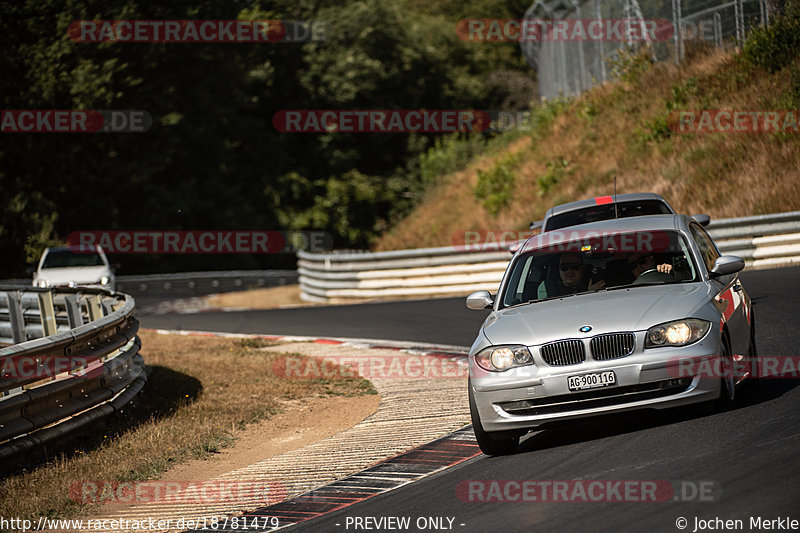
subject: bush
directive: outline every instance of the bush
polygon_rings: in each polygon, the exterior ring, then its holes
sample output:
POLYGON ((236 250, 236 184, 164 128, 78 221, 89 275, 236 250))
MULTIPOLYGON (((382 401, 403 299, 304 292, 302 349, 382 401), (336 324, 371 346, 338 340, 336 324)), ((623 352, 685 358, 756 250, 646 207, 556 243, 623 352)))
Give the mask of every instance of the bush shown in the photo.
POLYGON ((800 52, 800 0, 794 0, 786 2, 786 11, 785 15, 777 17, 769 27, 755 29, 749 37, 742 50, 742 58, 748 63, 754 66, 763 68, 771 73, 779 70, 793 62, 800 52))
POLYGON ((539 105, 533 106, 531 110, 531 120, 532 130, 531 135, 534 140, 544 138, 549 131, 550 127, 555 120, 572 102, 572 98, 564 97, 560 97, 552 100, 545 100, 539 105))
POLYGON ((473 192, 476 197, 492 216, 496 216, 505 207, 509 204, 513 193, 515 178, 512 169, 519 163, 519 156, 509 155, 502 159, 487 171, 478 171, 478 182, 473 192))
POLYGON ((475 156, 483 153, 486 147, 486 143, 481 135, 467 135, 456 134, 436 139, 434 146, 419 156, 421 179, 425 186, 435 183, 440 176, 463 169, 475 156))
POLYGON ((611 68, 612 75, 612 79, 617 79, 628 82, 634 83, 638 81, 643 73, 650 69, 653 62, 652 55, 652 51, 647 47, 642 47, 637 50, 625 48, 621 48, 617 51, 615 56, 608 60, 608 63, 611 68))
POLYGON ((562 179, 569 171, 569 161, 563 157, 559 157, 554 160, 550 161, 546 164, 547 169, 546 173, 538 178, 538 184, 541 190, 539 191, 540 196, 548 192, 559 183, 562 179))

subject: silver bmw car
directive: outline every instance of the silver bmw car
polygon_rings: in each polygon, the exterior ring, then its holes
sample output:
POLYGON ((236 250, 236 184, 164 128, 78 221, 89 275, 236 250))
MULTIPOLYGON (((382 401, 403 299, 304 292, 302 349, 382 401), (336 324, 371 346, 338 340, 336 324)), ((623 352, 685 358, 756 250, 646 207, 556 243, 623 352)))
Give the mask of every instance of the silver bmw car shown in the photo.
POLYGON ((689 216, 668 214, 607 220, 539 234, 528 239, 515 254, 507 268, 496 297, 485 291, 474 292, 466 299, 469 309, 492 309, 469 352, 469 403, 475 435, 482 451, 492 456, 514 452, 522 435, 535 428, 596 415, 642 409, 661 409, 703 402, 731 403, 738 385, 755 374, 754 319, 750 300, 737 275, 745 266, 742 258, 721 255, 705 229, 689 216))

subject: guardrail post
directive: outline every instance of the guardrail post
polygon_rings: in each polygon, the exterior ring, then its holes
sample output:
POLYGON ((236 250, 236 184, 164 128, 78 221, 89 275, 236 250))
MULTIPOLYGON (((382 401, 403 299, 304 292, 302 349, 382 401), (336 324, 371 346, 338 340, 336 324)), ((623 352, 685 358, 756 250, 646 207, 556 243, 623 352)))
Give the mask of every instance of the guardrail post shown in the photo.
POLYGON ((93 296, 88 296, 86 300, 90 323, 91 322, 98 320, 104 316, 101 301, 100 295, 91 295, 93 296))
POLYGON ((37 293, 40 315, 42 324, 43 334, 45 337, 57 334, 57 327, 52 290, 45 292, 37 293))
POLYGON ((106 316, 114 312, 114 306, 112 302, 103 300, 105 301, 102 301, 102 308, 104 312, 104 316, 106 316))
POLYGON ((70 329, 72 329, 84 325, 83 317, 77 295, 66 295, 65 297, 66 307, 70 329))
POLYGON ((25 332, 25 327, 21 304, 21 291, 7 291, 7 297, 9 313, 9 318, 13 343, 19 343, 24 342, 27 340, 25 332))

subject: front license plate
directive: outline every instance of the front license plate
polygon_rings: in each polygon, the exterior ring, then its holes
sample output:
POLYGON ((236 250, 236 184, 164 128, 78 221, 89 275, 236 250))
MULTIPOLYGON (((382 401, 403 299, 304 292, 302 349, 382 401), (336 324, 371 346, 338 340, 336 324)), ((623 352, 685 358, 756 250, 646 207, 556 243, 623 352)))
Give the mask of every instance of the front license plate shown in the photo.
POLYGON ((602 372, 578 375, 568 377, 568 384, 569 390, 574 391, 608 386, 616 384, 616 377, 614 371, 606 371, 602 372))

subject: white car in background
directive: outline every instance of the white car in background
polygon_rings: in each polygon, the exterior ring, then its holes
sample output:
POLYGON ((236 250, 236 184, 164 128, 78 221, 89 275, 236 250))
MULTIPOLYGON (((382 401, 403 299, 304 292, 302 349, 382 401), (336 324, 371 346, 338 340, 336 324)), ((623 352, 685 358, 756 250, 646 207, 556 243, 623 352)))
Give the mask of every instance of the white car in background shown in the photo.
POLYGON ((53 247, 47 248, 43 253, 33 277, 33 285, 42 288, 58 286, 92 286, 115 290, 115 279, 113 271, 101 247, 95 245, 85 246, 53 247))

